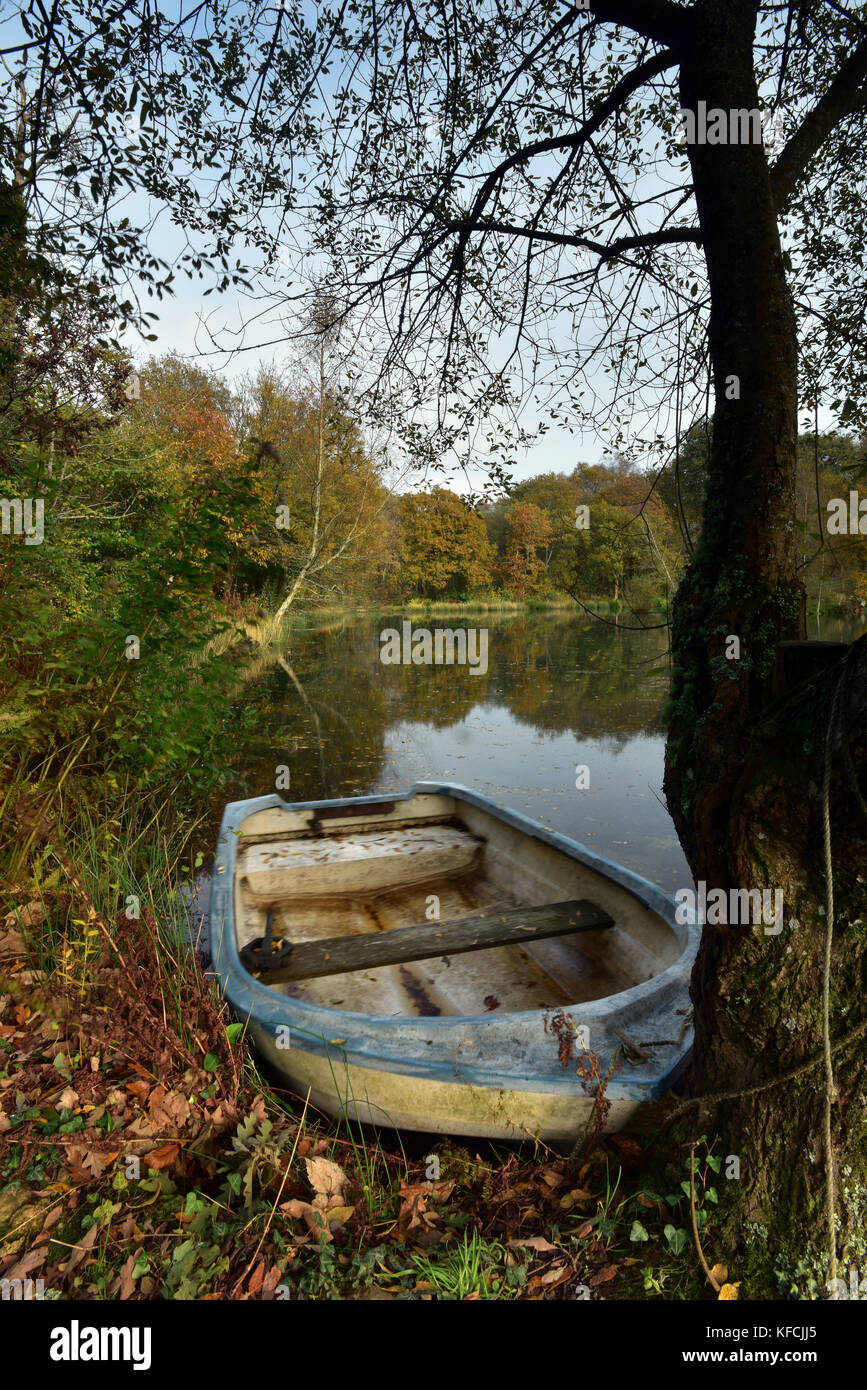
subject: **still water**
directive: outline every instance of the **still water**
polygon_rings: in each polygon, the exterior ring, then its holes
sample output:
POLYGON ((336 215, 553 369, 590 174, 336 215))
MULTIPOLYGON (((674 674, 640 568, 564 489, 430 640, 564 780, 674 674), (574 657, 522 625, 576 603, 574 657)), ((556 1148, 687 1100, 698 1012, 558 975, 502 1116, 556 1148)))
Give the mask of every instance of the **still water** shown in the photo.
MULTIPOLYGON (((671 891, 693 883, 663 800, 664 734, 660 719, 668 687, 667 628, 636 631, 611 626, 570 611, 523 614, 435 615, 412 614, 414 628, 487 628, 488 668, 483 674, 458 665, 383 665, 380 632, 400 628, 408 614, 351 615, 293 630, 282 655, 270 652, 252 660, 240 709, 233 781, 222 800, 274 792, 278 768, 289 768, 290 788, 279 792, 288 802, 406 790, 416 781, 441 779, 461 783, 578 841, 671 891), (576 769, 581 767, 587 787, 576 787, 576 769)), ((826 640, 853 640, 853 625, 823 621, 821 635, 826 640)), ((215 805, 209 826, 215 833, 222 807, 215 805)))

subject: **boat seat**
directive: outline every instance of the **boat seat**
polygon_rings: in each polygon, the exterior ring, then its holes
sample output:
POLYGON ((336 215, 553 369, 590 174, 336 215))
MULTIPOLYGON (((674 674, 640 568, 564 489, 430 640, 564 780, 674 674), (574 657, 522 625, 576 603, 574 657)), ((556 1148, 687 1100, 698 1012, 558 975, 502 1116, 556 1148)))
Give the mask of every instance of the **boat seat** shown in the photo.
POLYGON ((237 874, 241 891, 251 902, 263 905, 300 899, 330 896, 371 896, 397 887, 463 875, 478 866, 485 841, 460 827, 438 824, 367 831, 345 831, 339 834, 261 842, 242 846, 238 857, 237 874))

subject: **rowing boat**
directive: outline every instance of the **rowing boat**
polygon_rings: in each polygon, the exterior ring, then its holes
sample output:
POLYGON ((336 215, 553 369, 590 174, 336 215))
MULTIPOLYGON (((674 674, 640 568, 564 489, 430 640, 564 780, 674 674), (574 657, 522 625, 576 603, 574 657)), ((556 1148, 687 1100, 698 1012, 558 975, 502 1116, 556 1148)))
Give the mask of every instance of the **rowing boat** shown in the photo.
POLYGON ((664 1095, 685 1065, 691 1045, 689 982, 700 930, 694 917, 679 923, 673 898, 635 874, 465 787, 422 782, 403 794, 289 804, 275 794, 231 803, 224 810, 212 880, 210 916, 212 967, 235 1014, 248 1025, 253 1042, 297 1094, 327 1114, 399 1129, 554 1142, 574 1142, 592 1121, 598 1080, 607 1076, 605 1129, 620 1129, 641 1103, 664 1095))

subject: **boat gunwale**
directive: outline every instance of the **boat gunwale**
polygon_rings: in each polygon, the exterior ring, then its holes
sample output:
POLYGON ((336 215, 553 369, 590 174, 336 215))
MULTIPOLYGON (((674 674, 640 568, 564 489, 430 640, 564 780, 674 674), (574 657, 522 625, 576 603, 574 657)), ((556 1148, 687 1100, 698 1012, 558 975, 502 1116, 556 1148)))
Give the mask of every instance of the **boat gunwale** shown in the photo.
MULTIPOLYGON (((445 1076, 485 1086, 507 1086, 512 1089, 576 1089, 578 1078, 564 1073, 555 1055, 549 1068, 528 1072, 502 1072, 493 1067, 441 1055, 450 1033, 472 1032, 501 1035, 503 1043, 530 1040, 547 1011, 541 1007, 502 1014, 427 1016, 373 1014, 322 1005, 280 994, 251 975, 241 963, 235 938, 234 887, 240 824, 258 812, 275 808, 294 813, 349 805, 382 804, 384 793, 291 804, 273 793, 226 804, 221 824, 211 888, 212 969, 233 1009, 255 1029, 288 1026, 305 1039, 302 1050, 328 1056, 336 1049, 331 1033, 364 1033, 335 1051, 354 1065, 410 1075, 445 1076), (382 1045, 399 1040, 404 1048, 397 1056, 382 1045), (441 1046, 426 1056, 421 1051, 435 1037, 441 1046)), ((572 859, 624 890, 671 928, 681 948, 678 956, 661 972, 626 989, 594 1000, 562 1006, 576 1025, 616 1026, 618 1014, 632 1014, 637 1004, 682 989, 687 1003, 689 981, 701 931, 696 913, 649 881, 592 850, 458 783, 419 782, 405 792, 388 793, 388 799, 396 804, 420 795, 444 796, 468 804, 572 859), (678 908, 687 917, 684 923, 676 918, 678 908)), ((639 1067, 625 1067, 607 1088, 610 1098, 660 1095, 682 1069, 691 1049, 691 1028, 687 1029, 675 1053, 639 1067)))

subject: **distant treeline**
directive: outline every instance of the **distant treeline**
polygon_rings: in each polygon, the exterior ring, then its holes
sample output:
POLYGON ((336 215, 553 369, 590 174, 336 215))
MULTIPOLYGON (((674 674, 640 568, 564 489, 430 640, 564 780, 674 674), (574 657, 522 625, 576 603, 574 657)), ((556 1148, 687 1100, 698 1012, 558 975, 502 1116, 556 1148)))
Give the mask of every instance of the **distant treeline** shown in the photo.
MULTIPOLYGON (((291 604, 466 600, 602 599, 638 611, 664 606, 699 535, 710 427, 698 425, 682 439, 678 460, 654 478, 618 455, 598 464, 578 463, 571 473, 549 472, 516 484, 508 495, 474 506, 446 487, 390 491, 385 461, 369 448, 348 402, 322 378, 264 368, 230 388, 220 376, 169 355, 154 359, 136 375, 122 357, 85 340, 89 325, 80 322, 70 361, 89 363, 89 383, 70 376, 62 357, 37 344, 6 372, 14 379, 0 427, 6 494, 46 497, 45 542, 18 559, 20 582, 38 580, 40 590, 69 615, 120 598, 143 566, 165 564, 165 585, 209 586, 214 598, 270 614, 291 604)), ((865 477, 865 442, 834 434, 800 439, 797 513, 803 578, 813 606, 855 610, 867 601, 867 535, 827 535, 827 502, 850 494, 865 477)))

